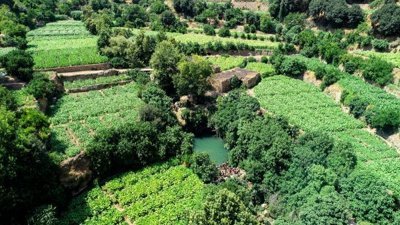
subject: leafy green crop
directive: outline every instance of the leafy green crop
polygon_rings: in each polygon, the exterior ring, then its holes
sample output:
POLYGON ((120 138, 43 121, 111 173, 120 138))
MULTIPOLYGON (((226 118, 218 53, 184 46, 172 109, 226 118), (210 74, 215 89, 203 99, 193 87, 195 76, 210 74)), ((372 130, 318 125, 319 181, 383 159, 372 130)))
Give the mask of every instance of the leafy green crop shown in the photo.
POLYGON ((239 67, 244 61, 245 57, 239 56, 209 56, 211 57, 207 57, 207 60, 214 65, 219 66, 222 71, 231 69, 237 67, 239 67))
MULTIPOLYGON (((312 85, 299 80, 294 79, 283 76, 273 76, 275 77, 265 78, 255 89, 255 95, 259 99, 261 106, 272 113, 286 117, 291 124, 296 125, 307 132, 327 132, 336 140, 340 142, 344 141, 353 145, 358 161, 357 169, 364 169, 376 174, 396 191, 396 193, 400 193, 400 188, 397 186, 400 181, 400 158, 396 150, 387 145, 380 137, 376 136, 361 128, 365 126, 358 120, 341 111, 340 106, 335 103, 331 98, 312 85)), ((373 96, 379 96, 379 92, 383 91, 377 88, 378 93, 370 94, 373 96)))
POLYGON ((122 86, 117 86, 107 89, 99 91, 92 91, 83 93, 66 95, 59 99, 56 104, 52 107, 50 120, 52 124, 52 136, 51 140, 55 147, 53 154, 54 157, 63 158, 66 156, 73 156, 83 150, 96 132, 98 130, 109 127, 116 126, 123 123, 136 120, 139 107, 142 103, 137 94, 138 88, 137 84, 132 83, 122 86))
POLYGON ((54 23, 48 23, 45 27, 39 28, 28 33, 29 48, 28 51, 32 53, 35 63, 35 68, 40 69, 67 66, 88 64, 101 63, 107 61, 106 57, 100 55, 97 50, 97 37, 89 34, 81 21, 61 21, 54 23))
POLYGON ((99 77, 94 79, 89 79, 70 81, 64 82, 64 88, 69 89, 74 89, 89 86, 95 85, 112 83, 117 82, 131 80, 131 79, 128 75, 124 74, 116 76, 99 77))
POLYGON ((139 171, 126 173, 114 178, 107 182, 102 186, 94 188, 83 194, 73 199, 69 206, 67 211, 61 219, 61 224, 124 224, 124 216, 136 225, 165 224, 187 224, 188 212, 201 208, 203 183, 199 179, 192 171, 182 166, 177 166, 173 160, 166 163, 147 167, 139 171), (121 211, 116 210, 116 205, 118 205, 121 211))

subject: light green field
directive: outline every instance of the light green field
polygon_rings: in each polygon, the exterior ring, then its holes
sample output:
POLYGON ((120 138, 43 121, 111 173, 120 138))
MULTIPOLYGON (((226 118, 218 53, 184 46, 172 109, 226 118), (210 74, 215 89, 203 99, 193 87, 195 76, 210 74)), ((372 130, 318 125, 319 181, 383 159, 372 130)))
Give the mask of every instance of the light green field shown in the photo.
POLYGON ((79 21, 60 21, 55 23, 48 23, 45 27, 39 28, 28 33, 29 46, 28 51, 32 53, 35 63, 35 68, 39 69, 48 68, 68 66, 90 64, 101 63, 107 61, 106 57, 100 55, 97 50, 97 37, 89 34, 89 33, 85 28, 83 23, 79 21))
POLYGON ((237 67, 239 67, 243 62, 245 58, 246 57, 240 56, 227 56, 224 55, 220 56, 211 56, 207 57, 207 60, 214 65, 220 67, 220 68, 222 71, 231 69, 237 67))
POLYGON ((137 119, 138 110, 142 103, 138 96, 138 86, 133 83, 122 86, 116 86, 111 88, 98 91, 91 91, 83 93, 71 94, 63 96, 51 109, 51 115, 50 119, 52 126, 52 136, 51 140, 55 148, 53 149, 52 156, 59 160, 69 156, 73 156, 84 150, 87 145, 90 141, 92 137, 98 130, 120 125, 137 119))
POLYGON ((95 187, 73 199, 66 212, 62 217, 60 223, 62 225, 94 224, 99 225, 115 225, 128 224, 127 221, 136 225, 181 225, 188 224, 188 216, 191 211, 199 209, 202 203, 202 194, 203 184, 195 174, 190 170, 171 161, 163 164, 151 166, 136 172, 129 172, 116 177, 110 180, 103 185, 95 187))
POLYGON ((269 76, 275 74, 275 70, 271 64, 269 64, 258 62, 251 62, 247 64, 245 68, 249 70, 257 72, 261 74, 263 78, 264 77, 269 76))
POLYGON ((115 83, 116 82, 131 80, 131 79, 128 75, 124 74, 120 75, 114 76, 100 77, 93 79, 85 79, 81 80, 69 81, 64 82, 64 88, 67 89, 74 89, 89 86, 103 84, 115 83))
MULTIPOLYGON (((256 48, 257 49, 269 49, 277 47, 279 44, 279 42, 272 42, 268 40, 260 41, 262 40, 250 40, 230 37, 230 38, 227 37, 211 36, 203 34, 188 33, 186 34, 176 33, 166 32, 167 36, 170 37, 174 38, 175 40, 180 42, 185 43, 193 42, 201 44, 206 44, 210 42, 220 42, 225 43, 229 42, 234 43, 243 43, 256 48)), ((145 30, 145 33, 149 35, 155 35, 159 32, 153 31, 145 30)), ((136 34, 140 32, 140 30, 138 29, 132 29, 132 32, 136 34)))
POLYGON ((299 126, 303 130, 307 132, 328 132, 331 137, 338 141, 345 141, 353 144, 358 161, 357 169, 364 169, 376 174, 398 193, 400 193, 400 188, 398 185, 400 181, 400 157, 396 150, 388 146, 381 138, 361 128, 366 127, 358 120, 341 111, 340 106, 335 103, 331 98, 312 85, 299 80, 294 79, 283 76, 273 76, 275 77, 266 78, 254 89, 255 95, 259 100, 263 108, 277 115, 285 116, 291 124, 299 126))
POLYGON ((370 57, 374 56, 382 59, 387 61, 391 63, 397 67, 400 67, 400 53, 388 53, 384 52, 366 51, 362 51, 361 50, 353 52, 356 55, 370 57))

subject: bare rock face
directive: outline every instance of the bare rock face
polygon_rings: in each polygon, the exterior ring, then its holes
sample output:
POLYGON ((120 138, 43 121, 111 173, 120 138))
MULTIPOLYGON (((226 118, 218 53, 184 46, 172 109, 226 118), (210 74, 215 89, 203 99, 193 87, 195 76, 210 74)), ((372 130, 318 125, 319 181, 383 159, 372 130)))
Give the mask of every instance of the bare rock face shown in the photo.
POLYGON ((87 187, 92 178, 92 172, 90 169, 90 161, 85 153, 81 152, 81 153, 74 157, 67 159, 61 163, 60 168, 61 166, 61 171, 60 180, 61 184, 66 188, 72 191, 73 196, 74 195, 79 193, 87 187))

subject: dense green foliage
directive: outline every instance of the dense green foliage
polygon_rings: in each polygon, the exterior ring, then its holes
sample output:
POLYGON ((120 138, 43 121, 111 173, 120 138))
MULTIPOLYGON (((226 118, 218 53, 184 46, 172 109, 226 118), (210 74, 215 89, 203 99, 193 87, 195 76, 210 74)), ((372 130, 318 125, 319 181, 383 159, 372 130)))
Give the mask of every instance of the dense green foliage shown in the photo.
POLYGON ((282 74, 287 75, 293 77, 297 77, 303 75, 306 69, 306 65, 301 61, 292 58, 280 56, 276 56, 274 60, 273 59, 273 63, 275 70, 278 74, 282 74))
POLYGON ((13 101, 9 94, 6 90, 2 89, 2 93, 0 97, 0 136, 1 134, 0 147, 0 218, 2 222, 9 224, 24 222, 26 214, 36 207, 47 202, 52 202, 57 204, 63 202, 63 190, 59 188, 57 176, 58 170, 56 165, 52 162, 48 156, 49 149, 47 144, 50 134, 49 122, 44 114, 34 109, 24 109, 16 112, 12 111, 14 106, 13 101))
POLYGON ((189 224, 197 225, 201 224, 208 225, 231 224, 243 224, 254 225, 258 224, 255 218, 246 208, 237 196, 233 193, 225 189, 222 189, 215 193, 209 195, 205 201, 202 211, 195 215, 191 219, 189 224))
POLYGON ((185 59, 178 64, 179 73, 177 75, 173 76, 173 80, 174 86, 177 92, 180 96, 184 95, 188 95, 201 96, 208 90, 209 84, 207 78, 211 75, 212 71, 211 64, 200 56, 193 56, 189 59, 185 59))
POLYGON ((174 44, 168 41, 164 41, 157 45, 154 53, 151 57, 150 64, 153 69, 154 69, 153 73, 156 80, 160 86, 169 93, 173 92, 173 76, 178 73, 178 62, 182 59, 182 55, 179 50, 174 44))
POLYGON ((309 7, 309 14, 314 17, 314 19, 335 27, 354 27, 358 25, 363 19, 363 14, 361 9, 358 5, 354 5, 348 6, 345 0, 330 1, 328 0, 311 0, 309 7))
POLYGON ((41 99, 45 98, 50 99, 58 94, 57 92, 55 83, 49 80, 48 75, 47 75, 39 73, 34 75, 32 80, 29 83, 27 87, 27 92, 32 95, 37 99, 41 99))
MULTIPOLYGON (((360 130, 360 125, 354 126, 349 124, 360 124, 355 120, 348 117, 348 126, 337 129, 333 129, 338 120, 346 117, 340 110, 338 106, 330 108, 325 116, 321 117, 321 111, 331 100, 310 85, 288 78, 280 77, 266 78, 255 91, 256 95, 260 100, 263 107, 274 113, 287 117, 289 122, 309 132, 318 132, 329 131, 336 143, 331 151, 333 155, 328 157, 326 163, 338 175, 348 174, 355 165, 355 159, 346 143, 351 143, 358 162, 349 180, 343 180, 336 192, 343 195, 340 199, 346 198, 347 203, 340 204, 341 212, 334 216, 345 215, 350 211, 361 221, 375 222, 380 224, 391 223, 394 219, 394 212, 398 209, 392 204, 393 198, 388 190, 397 191, 395 173, 391 172, 389 165, 394 168, 398 167, 398 156, 395 150, 390 148, 382 141, 367 132, 360 130), (379 204, 367 205, 371 201, 360 202, 356 199, 375 199, 382 199, 379 204), (379 216, 367 217, 374 213, 381 205, 387 211, 379 216), (296 97, 307 88, 315 89, 308 97, 296 97), (321 100, 312 101, 312 96, 321 95, 321 100), (376 180, 376 186, 372 186, 369 180, 376 180), (322 127, 316 124, 325 124, 329 127, 322 127), (336 117, 334 111, 341 112, 336 117), (368 178, 360 178, 364 176, 371 176, 368 178), (382 162, 383 157, 387 163, 382 162), (291 100, 283 100, 283 97, 291 100), (340 161, 337 157, 343 158, 340 161), (367 197, 370 192, 371 196, 367 197), (327 103, 323 103, 322 99, 327 103), (305 104, 313 104, 308 106, 305 104), (351 194, 346 190, 350 190, 351 194)), ((321 194, 327 195, 320 186, 316 189, 315 184, 322 184, 318 182, 310 187, 306 187, 303 192, 293 189, 293 194, 297 192, 293 202, 288 198, 289 205, 299 206, 303 204, 301 199, 304 194, 309 195, 317 190, 321 194)), ((323 159, 322 155, 318 156, 316 151, 307 153, 306 149, 295 148, 293 155, 299 157, 298 165, 309 165, 307 157, 313 161, 323 159)), ((302 215, 301 209, 299 213, 300 219, 304 218, 308 221, 318 221, 325 207, 331 207, 326 205, 311 210, 307 209, 310 205, 305 208, 307 212, 312 213, 312 217, 302 215)), ((293 182, 299 187, 305 187, 302 183, 308 180, 304 178, 293 180, 286 178, 283 187, 292 187, 285 182, 293 182)), ((324 171, 327 180, 322 183, 334 184, 331 171, 324 171)), ((321 170, 316 167, 315 172, 321 170)), ((342 126, 346 122, 340 122, 342 126)), ((293 164, 297 161, 293 159, 293 164)), ((328 140, 324 138, 319 140, 328 140)), ((323 196, 317 198, 323 199, 323 196)))
POLYGON ((208 154, 206 153, 196 153, 192 155, 190 168, 192 169, 194 173, 198 175, 201 180, 206 183, 208 183, 213 182, 217 180, 218 172, 218 170, 216 166, 211 160, 208 154))
POLYGON ((29 81, 32 79, 34 62, 32 56, 27 52, 23 50, 13 50, 8 53, 0 58, 0 63, 5 69, 7 73, 8 74, 17 78, 24 81, 29 81))
POLYGON ((128 123, 110 130, 110 129, 103 130, 97 133, 89 144, 87 149, 87 153, 91 160, 93 169, 98 175, 103 176, 111 174, 116 170, 131 168, 141 168, 152 163, 167 159, 173 156, 179 156, 191 153, 191 136, 186 134, 178 127, 168 127, 161 129, 157 125, 150 122, 138 122, 136 123, 128 123))
POLYGON ((374 32, 387 36, 396 35, 400 34, 400 5, 399 7, 395 2, 389 4, 385 4, 380 8, 373 13, 371 17, 371 20, 374 32))

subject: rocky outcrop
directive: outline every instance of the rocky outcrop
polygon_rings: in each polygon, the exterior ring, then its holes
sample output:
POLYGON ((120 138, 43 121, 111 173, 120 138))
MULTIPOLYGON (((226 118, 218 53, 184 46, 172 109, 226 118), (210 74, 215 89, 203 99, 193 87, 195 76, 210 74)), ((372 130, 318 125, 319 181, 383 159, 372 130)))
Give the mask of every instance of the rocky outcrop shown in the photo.
POLYGON ((82 152, 76 156, 68 159, 62 162, 60 166, 61 168, 60 181, 63 186, 72 192, 73 196, 79 193, 86 188, 89 184, 92 178, 92 172, 90 168, 90 161, 86 154, 82 152))

